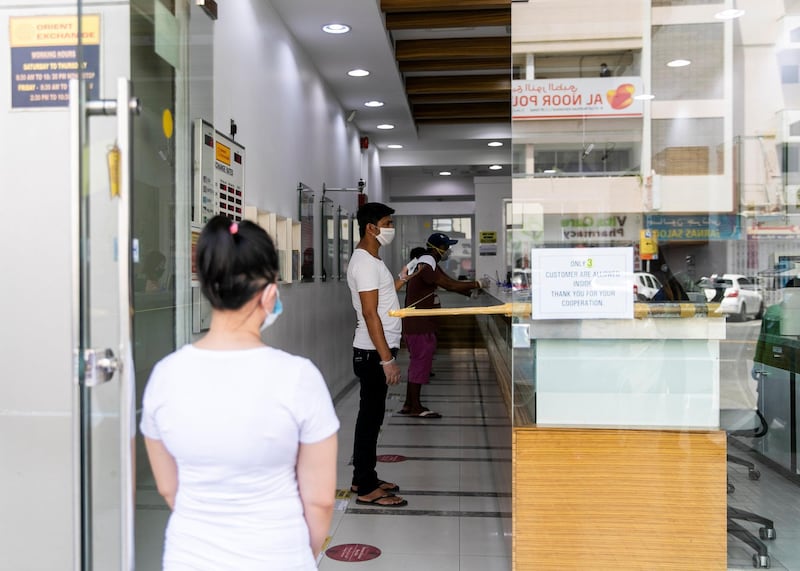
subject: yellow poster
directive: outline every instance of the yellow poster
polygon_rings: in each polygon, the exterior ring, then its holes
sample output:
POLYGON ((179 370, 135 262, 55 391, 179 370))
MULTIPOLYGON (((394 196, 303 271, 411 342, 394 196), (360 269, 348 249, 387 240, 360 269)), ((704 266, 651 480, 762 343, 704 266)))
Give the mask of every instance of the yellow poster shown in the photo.
POLYGON ((657 235, 655 231, 648 229, 642 229, 640 232, 640 258, 643 260, 652 260, 657 259, 658 248, 657 235))

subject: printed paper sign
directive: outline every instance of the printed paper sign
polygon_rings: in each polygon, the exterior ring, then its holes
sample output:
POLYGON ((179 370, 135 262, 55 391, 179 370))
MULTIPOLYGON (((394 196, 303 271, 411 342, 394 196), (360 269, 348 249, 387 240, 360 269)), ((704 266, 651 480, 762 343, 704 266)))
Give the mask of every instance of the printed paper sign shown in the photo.
POLYGON ((539 248, 531 250, 532 272, 532 319, 633 319, 633 247, 615 248, 539 248))

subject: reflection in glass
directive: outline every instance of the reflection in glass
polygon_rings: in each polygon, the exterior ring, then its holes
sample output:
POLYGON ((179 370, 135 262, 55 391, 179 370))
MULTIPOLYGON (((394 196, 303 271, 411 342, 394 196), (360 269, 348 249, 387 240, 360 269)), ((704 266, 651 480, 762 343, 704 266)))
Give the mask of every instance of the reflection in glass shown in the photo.
POLYGON ((335 264, 336 260, 336 256, 335 215, 335 207, 333 201, 323 197, 322 204, 321 226, 322 246, 322 261, 321 280, 326 281, 328 276, 332 274, 336 268, 335 264))
POLYGON ((339 279, 345 279, 350 258, 352 254, 353 235, 352 234, 352 218, 347 212, 340 207, 339 212, 339 266, 338 271, 339 279))
POLYGON ((314 193, 309 189, 302 188, 302 183, 299 190, 299 208, 300 232, 300 251, 302 255, 300 266, 300 279, 304 282, 314 282, 314 248, 313 244, 314 226, 314 193))

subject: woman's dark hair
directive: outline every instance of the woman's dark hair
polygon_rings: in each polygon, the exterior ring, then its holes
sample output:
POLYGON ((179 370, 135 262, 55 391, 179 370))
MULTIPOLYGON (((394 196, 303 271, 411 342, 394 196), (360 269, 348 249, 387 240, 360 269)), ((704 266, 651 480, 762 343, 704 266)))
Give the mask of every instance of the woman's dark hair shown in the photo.
POLYGON ((196 251, 196 265, 202 291, 214 309, 239 309, 268 284, 273 283, 277 280, 279 269, 278 257, 272 239, 261 227, 249 221, 235 222, 222 215, 217 215, 208 222, 200 234, 196 251))
POLYGON ((359 226, 359 231, 360 237, 364 238, 366 231, 366 226, 369 224, 373 224, 377 225, 380 220, 385 217, 393 214, 395 210, 381 203, 372 202, 363 204, 358 210, 356 215, 359 226))
POLYGON ((412 260, 420 257, 421 256, 426 254, 427 252, 426 248, 422 247, 414 247, 410 252, 409 256, 410 260, 412 260))

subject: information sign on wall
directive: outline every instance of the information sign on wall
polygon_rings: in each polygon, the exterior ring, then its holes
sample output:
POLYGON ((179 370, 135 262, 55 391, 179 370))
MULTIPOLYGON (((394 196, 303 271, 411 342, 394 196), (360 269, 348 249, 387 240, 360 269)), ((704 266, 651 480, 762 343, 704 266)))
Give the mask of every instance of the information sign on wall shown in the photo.
POLYGON ((633 319, 633 249, 629 247, 613 248, 536 248, 531 250, 532 284, 532 319, 633 319))
POLYGON ((99 88, 100 15, 83 15, 79 31, 77 16, 9 17, 11 64, 11 108, 66 107, 69 102, 68 80, 79 78, 79 73, 86 82, 88 99, 98 99, 99 88), (78 38, 80 33, 83 59, 79 62, 78 38))
POLYGON ((571 78, 512 81, 512 119, 556 119, 576 117, 641 117, 643 112, 643 102, 634 98, 643 93, 641 77, 596 77, 594 78, 571 78))
POLYGON ((481 231, 479 234, 479 256, 495 256, 497 253, 497 231, 481 231))

